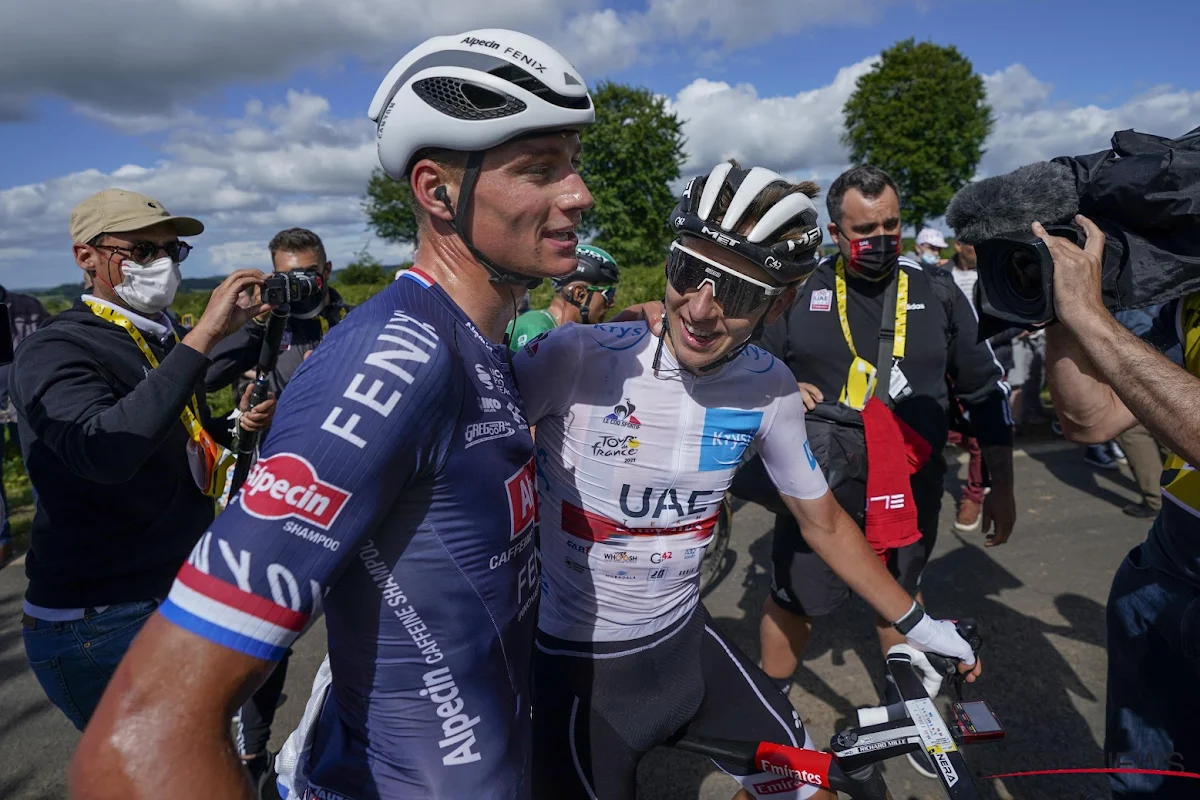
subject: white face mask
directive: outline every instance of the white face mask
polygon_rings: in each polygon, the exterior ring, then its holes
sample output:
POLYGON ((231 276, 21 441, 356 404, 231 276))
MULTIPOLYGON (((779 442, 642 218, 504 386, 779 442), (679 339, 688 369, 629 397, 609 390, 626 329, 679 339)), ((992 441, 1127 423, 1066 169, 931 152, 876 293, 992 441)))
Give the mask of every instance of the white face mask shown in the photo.
POLYGON ((940 260, 938 254, 930 251, 924 251, 921 255, 920 259, 924 264, 934 266, 938 264, 940 260))
POLYGON ((128 260, 122 262, 124 278, 121 283, 113 288, 118 297, 132 309, 144 314, 159 314, 172 303, 181 282, 181 276, 178 263, 165 256, 144 266, 128 260))

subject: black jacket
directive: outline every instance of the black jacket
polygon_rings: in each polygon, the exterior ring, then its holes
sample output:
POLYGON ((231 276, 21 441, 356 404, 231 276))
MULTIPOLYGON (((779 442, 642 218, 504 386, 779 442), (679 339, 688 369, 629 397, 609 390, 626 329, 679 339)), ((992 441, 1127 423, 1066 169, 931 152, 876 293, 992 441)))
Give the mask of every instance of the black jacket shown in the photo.
MULTIPOLYGON (((949 399, 952 391, 970 415, 981 445, 1011 444, 1011 430, 1002 373, 987 343, 977 343, 977 320, 970 303, 943 268, 926 268, 904 257, 899 263, 909 276, 906 353, 901 367, 914 393, 895 404, 895 413, 930 443, 936 455, 947 441, 949 399)), ((823 261, 802 288, 794 304, 782 318, 764 332, 761 346, 786 363, 798 381, 814 384, 822 391, 825 403, 836 405, 853 357, 843 337, 837 310, 835 284, 836 255, 823 261), (813 294, 819 290, 824 294, 814 301, 813 294)), ((847 314, 858 354, 871 364, 876 362, 885 282, 874 283, 847 276, 847 314)))
MULTIPOLYGON (((6 290, 4 287, 0 287, 0 302, 8 305, 10 329, 13 347, 17 347, 26 337, 46 322, 51 316, 41 302, 32 296, 6 290)), ((10 366, 4 363, 0 368, 0 415, 5 414, 9 401, 7 384, 10 366)), ((6 419, 3 421, 16 421, 6 419)))
POLYGON ((204 355, 182 344, 161 345, 152 335, 145 338, 161 364, 153 371, 127 331, 95 315, 79 300, 73 308, 57 315, 18 347, 8 385, 17 410, 24 463, 39 496, 26 568, 29 581, 26 597, 33 604, 53 608, 86 607, 164 597, 191 548, 213 519, 214 503, 195 485, 186 451, 189 436, 179 416, 194 393, 200 404, 202 421, 215 439, 228 446, 230 431, 211 422, 204 400, 202 377, 210 362, 204 355))
MULTIPOLYGON (((219 343, 210 355, 212 362, 205 375, 205 389, 211 393, 232 384, 236 397, 240 397, 249 381, 242 375, 258 365, 266 324, 251 320, 241 330, 219 343)), ((323 331, 320 319, 314 318, 305 320, 289 317, 275 368, 270 377, 270 390, 278 397, 295 371, 302 364, 305 354, 313 349, 322 339, 323 331)), ((320 315, 329 326, 336 325, 353 307, 345 304, 336 290, 331 287, 328 302, 320 315)))

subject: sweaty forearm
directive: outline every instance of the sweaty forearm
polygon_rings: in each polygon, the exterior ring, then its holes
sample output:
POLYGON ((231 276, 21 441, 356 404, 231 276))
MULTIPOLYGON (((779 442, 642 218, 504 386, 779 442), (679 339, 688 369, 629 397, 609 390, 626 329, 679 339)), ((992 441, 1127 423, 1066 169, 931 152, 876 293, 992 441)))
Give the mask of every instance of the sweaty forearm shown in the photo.
POLYGON ((801 523, 801 532, 806 542, 847 585, 885 619, 896 622, 910 610, 913 599, 896 581, 873 550, 860 530, 846 513, 839 507, 837 516, 831 528, 823 529, 801 523))
POLYGON ((1106 442, 1133 425, 1137 421, 1082 346, 1074 333, 1060 323, 1047 328, 1047 379, 1055 408, 1067 437, 1071 440, 1086 443, 1099 443, 1106 442))
POLYGON ((1192 464, 1200 463, 1200 379, 1180 368, 1105 313, 1091 316, 1074 326, 1074 339, 1100 375, 1104 376, 1129 415, 1128 424, 1114 432, 1112 436, 1140 421, 1156 439, 1192 464))

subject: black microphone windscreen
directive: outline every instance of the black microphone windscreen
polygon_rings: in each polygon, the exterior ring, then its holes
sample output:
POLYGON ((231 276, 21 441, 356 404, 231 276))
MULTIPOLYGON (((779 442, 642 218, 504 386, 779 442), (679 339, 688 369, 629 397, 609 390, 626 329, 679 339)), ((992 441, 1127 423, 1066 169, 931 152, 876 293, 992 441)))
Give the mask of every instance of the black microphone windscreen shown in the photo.
POLYGON ((1036 162, 1006 174, 987 178, 968 184, 959 190, 949 204, 945 218, 959 240, 972 245, 1004 234, 1029 233, 1032 222, 1038 221, 1046 225, 1069 222, 1079 210, 1079 198, 1074 174, 1067 166, 1052 162, 1036 162))

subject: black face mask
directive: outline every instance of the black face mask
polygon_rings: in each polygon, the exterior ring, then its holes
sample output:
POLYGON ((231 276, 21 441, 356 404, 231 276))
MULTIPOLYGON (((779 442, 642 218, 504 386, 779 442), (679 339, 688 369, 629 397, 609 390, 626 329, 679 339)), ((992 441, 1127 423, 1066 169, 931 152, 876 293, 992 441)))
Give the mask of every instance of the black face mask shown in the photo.
POLYGON ((843 253, 851 270, 860 277, 870 280, 881 280, 891 275, 895 268, 900 254, 901 238, 899 234, 884 234, 849 241, 849 255, 843 253))

